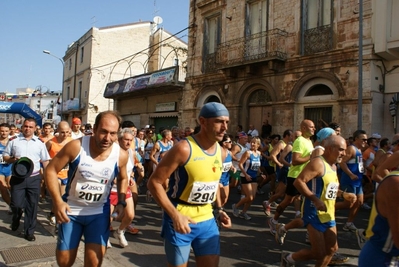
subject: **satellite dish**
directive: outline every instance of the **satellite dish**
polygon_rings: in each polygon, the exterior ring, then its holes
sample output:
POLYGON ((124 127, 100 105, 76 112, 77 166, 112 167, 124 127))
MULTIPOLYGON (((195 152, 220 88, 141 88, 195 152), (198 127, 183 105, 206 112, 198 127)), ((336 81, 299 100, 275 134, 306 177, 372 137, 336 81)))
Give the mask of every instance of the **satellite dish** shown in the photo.
POLYGON ((160 16, 156 16, 153 18, 153 22, 157 24, 157 25, 162 23, 163 21, 163 20, 160 16))

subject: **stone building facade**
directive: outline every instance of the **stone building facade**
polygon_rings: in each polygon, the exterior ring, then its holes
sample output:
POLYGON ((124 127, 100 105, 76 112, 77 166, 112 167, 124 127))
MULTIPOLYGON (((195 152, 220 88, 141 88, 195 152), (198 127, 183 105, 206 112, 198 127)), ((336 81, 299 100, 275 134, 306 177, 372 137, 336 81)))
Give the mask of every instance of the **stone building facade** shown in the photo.
POLYGON ((174 101, 181 96, 185 74, 184 66, 187 53, 187 44, 163 29, 153 22, 140 22, 99 28, 93 27, 76 41, 69 45, 64 57, 63 86, 63 118, 70 121, 72 117, 80 117, 83 123, 93 123, 98 113, 105 110, 119 110, 124 120, 133 120, 137 125, 149 124, 148 116, 141 115, 155 110, 156 103, 170 101, 159 92, 159 100, 145 101, 142 93, 125 95, 121 97, 104 97, 107 85, 111 83, 157 70, 174 66, 178 69, 176 80, 181 81, 180 88, 180 95, 173 97, 174 101))
POLYGON ((190 0, 190 25, 186 82, 182 105, 182 124, 194 126, 202 104, 212 101, 224 103, 230 111, 230 133, 234 132, 239 123, 247 130, 250 123, 260 130, 263 122, 267 120, 273 127, 273 133, 281 133, 287 128, 298 129, 301 121, 306 118, 313 120, 319 129, 323 121, 327 123, 336 122, 341 125, 344 137, 349 137, 358 127, 358 114, 361 114, 361 127, 370 134, 377 132, 390 138, 396 129, 389 111, 389 103, 393 101, 396 109, 397 102, 392 99, 399 90, 399 28, 393 25, 399 25, 399 2, 390 0, 363 0, 362 69, 362 97, 361 112, 358 111, 359 71, 359 1, 344 0, 190 0))

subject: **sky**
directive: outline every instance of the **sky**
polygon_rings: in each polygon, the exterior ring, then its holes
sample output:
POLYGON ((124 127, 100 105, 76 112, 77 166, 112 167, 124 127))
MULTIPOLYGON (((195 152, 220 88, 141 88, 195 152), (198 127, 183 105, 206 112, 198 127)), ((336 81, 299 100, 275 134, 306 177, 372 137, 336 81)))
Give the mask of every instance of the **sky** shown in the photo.
MULTIPOLYGON (((36 89, 40 87, 46 91, 61 91, 62 81, 62 62, 58 59, 42 52, 47 50, 57 57, 61 58, 65 55, 68 45, 77 40, 92 27, 103 27, 145 21, 152 21, 155 16, 160 16, 164 22, 158 27, 162 27, 167 31, 174 34, 188 27, 189 0, 70 0, 66 1, 56 0, 0 0, 0 34, 1 38, 0 47, 0 92, 15 93, 16 88, 31 88, 36 89)), ((187 42, 187 30, 176 36, 187 42)))

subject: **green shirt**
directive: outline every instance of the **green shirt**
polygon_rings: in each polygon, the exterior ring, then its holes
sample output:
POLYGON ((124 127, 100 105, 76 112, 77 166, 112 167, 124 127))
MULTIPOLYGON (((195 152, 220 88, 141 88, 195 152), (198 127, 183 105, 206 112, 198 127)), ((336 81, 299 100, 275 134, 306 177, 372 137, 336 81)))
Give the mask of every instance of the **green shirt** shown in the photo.
MULTIPOLYGON (((299 153, 301 156, 301 158, 304 158, 310 155, 313 149, 313 145, 312 141, 301 136, 294 141, 293 146, 292 153, 299 153)), ((287 176, 291 178, 297 178, 309 161, 299 165, 291 166, 289 169, 288 175, 287 176)))

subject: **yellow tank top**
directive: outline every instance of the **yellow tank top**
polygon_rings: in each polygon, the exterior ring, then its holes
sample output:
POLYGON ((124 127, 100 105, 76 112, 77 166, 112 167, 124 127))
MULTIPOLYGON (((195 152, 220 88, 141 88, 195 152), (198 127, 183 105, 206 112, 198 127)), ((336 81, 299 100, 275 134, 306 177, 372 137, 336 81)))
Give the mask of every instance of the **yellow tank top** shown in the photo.
POLYGON ((223 164, 220 145, 216 143, 216 149, 213 155, 207 154, 198 144, 192 136, 186 138, 191 150, 190 156, 186 163, 175 171, 170 178, 169 189, 167 194, 173 203, 177 204, 176 209, 182 214, 186 215, 199 222, 211 219, 213 216, 211 203, 216 200, 216 195, 220 177, 221 177, 223 164))

